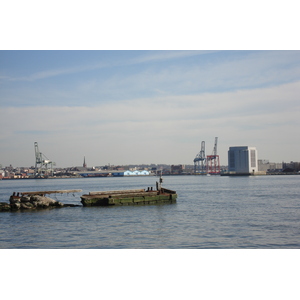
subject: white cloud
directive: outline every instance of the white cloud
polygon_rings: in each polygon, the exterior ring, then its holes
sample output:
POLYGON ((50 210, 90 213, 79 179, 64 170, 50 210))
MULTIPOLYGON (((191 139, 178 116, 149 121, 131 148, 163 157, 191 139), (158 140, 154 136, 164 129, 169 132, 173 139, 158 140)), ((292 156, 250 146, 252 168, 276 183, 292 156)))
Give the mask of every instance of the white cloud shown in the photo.
POLYGON ((240 58, 238 55, 218 60, 210 61, 209 56, 200 56, 194 64, 188 63, 183 64, 176 62, 162 68, 158 65, 152 64, 137 71, 126 75, 116 72, 113 76, 98 80, 93 79, 93 92, 101 98, 108 99, 112 97, 119 99, 122 97, 129 95, 136 97, 143 95, 152 96, 156 94, 169 95, 176 95, 197 94, 205 92, 217 92, 233 90, 256 88, 266 86, 274 86, 281 84, 298 80, 300 73, 300 68, 298 62, 300 58, 298 51, 279 51, 269 52, 255 52, 247 55, 242 52, 240 58))
POLYGON ((1 150, 2 164, 8 163, 13 159, 10 149, 19 154, 21 165, 31 165, 33 142, 37 140, 46 151, 48 156, 62 166, 80 165, 83 155, 87 157, 90 163, 95 165, 109 163, 121 164, 132 163, 192 163, 194 157, 200 149, 201 140, 206 140, 207 154, 212 151, 215 136, 219 137, 219 151, 222 163, 227 164, 227 151, 229 146, 240 145, 256 146, 260 157, 276 161, 300 160, 299 153, 299 145, 297 139, 300 122, 299 118, 300 104, 298 100, 300 89, 300 81, 272 88, 189 96, 177 96, 137 99, 120 102, 105 103, 94 107, 47 107, 1 108, 1 115, 0 134, 1 144, 6 146, 1 150), (28 147, 28 151, 22 151, 28 147))
MULTIPOLYGON (((81 66, 67 67, 54 70, 47 70, 31 74, 26 77, 27 82, 8 82, 2 79, 2 103, 7 106, 14 105, 27 105, 64 106, 62 105, 79 106, 84 102, 87 106, 98 106, 101 102, 118 101, 143 97, 148 98, 164 96, 189 95, 198 95, 202 93, 218 93, 226 91, 237 91, 243 89, 259 88, 278 85, 297 80, 300 76, 300 69, 298 61, 300 61, 299 51, 287 51, 239 52, 235 53, 229 52, 214 53, 192 58, 193 63, 189 60, 172 60, 167 57, 191 55, 189 51, 172 52, 168 51, 141 55, 128 61, 120 57, 118 61, 98 63, 81 66), (59 80, 40 81, 37 85, 35 80, 60 75, 59 80), (63 76, 90 70, 98 68, 99 72, 87 72, 78 76, 63 76), (141 61, 140 66, 129 69, 128 65, 135 64, 134 60, 141 61), (163 58, 170 61, 165 64, 160 64, 163 58), (99 70, 105 66, 107 69, 99 70), (153 61, 159 61, 156 65, 153 61), (142 61, 151 62, 147 64, 142 61)), ((199 52, 191 51, 192 55, 199 52)))

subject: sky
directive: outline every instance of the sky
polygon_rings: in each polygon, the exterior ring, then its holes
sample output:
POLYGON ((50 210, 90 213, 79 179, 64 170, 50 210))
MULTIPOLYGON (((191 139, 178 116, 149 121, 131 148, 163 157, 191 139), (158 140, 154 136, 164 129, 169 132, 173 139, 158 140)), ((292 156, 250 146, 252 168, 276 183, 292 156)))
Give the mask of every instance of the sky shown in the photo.
POLYGON ((266 51, 247 50, 225 51, 168 50, 156 51, 137 50, 51 51, 18 51, 2 50, 0 56, 0 165, 31 166, 35 164, 34 142, 38 142, 39 150, 58 167, 82 166, 84 157, 88 166, 139 164, 192 164, 201 146, 201 140, 206 142, 206 155, 212 154, 215 137, 218 137, 218 151, 221 165, 228 165, 227 152, 230 146, 252 146, 257 148, 258 158, 276 162, 300 161, 299 117, 300 107, 300 51, 266 51))

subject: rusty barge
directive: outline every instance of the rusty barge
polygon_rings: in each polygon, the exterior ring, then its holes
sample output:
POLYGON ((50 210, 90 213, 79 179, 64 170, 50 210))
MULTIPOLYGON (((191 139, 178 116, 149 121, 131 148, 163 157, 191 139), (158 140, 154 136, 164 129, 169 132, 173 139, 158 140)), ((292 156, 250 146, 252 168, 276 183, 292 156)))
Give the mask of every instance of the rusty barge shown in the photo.
POLYGON ((126 190, 106 191, 91 192, 87 194, 81 196, 81 203, 85 206, 110 206, 133 205, 155 204, 170 203, 176 202, 177 197, 177 193, 172 190, 161 187, 162 180, 161 176, 159 182, 156 182, 156 191, 149 187, 147 190, 143 189, 126 190))

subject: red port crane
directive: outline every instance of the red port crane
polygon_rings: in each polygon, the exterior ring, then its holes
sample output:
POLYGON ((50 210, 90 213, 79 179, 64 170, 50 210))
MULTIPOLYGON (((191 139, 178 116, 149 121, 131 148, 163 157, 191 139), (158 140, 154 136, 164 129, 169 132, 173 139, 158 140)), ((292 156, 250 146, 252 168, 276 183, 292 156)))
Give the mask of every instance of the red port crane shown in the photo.
POLYGON ((206 163, 207 169, 207 174, 215 175, 220 174, 220 164, 219 155, 217 155, 217 147, 218 137, 215 137, 215 142, 213 151, 212 155, 208 155, 206 158, 207 164, 206 163))

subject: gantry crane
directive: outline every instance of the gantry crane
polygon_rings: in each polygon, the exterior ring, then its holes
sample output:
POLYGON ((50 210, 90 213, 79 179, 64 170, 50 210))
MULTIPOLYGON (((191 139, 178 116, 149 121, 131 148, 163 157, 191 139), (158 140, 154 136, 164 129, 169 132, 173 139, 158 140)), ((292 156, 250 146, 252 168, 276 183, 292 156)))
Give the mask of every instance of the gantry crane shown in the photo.
POLYGON ((205 141, 202 141, 201 144, 201 149, 199 153, 196 156, 194 160, 194 173, 201 174, 206 174, 206 165, 205 148, 205 141))
POLYGON ((46 177, 49 175, 53 176, 53 165, 55 165, 55 163, 51 161, 44 155, 39 151, 38 144, 37 142, 34 142, 35 152, 35 177, 46 177))
POLYGON ((212 155, 208 155, 206 159, 207 159, 207 174, 220 174, 220 166, 219 155, 217 155, 217 147, 218 137, 215 137, 215 142, 213 150, 212 155))

